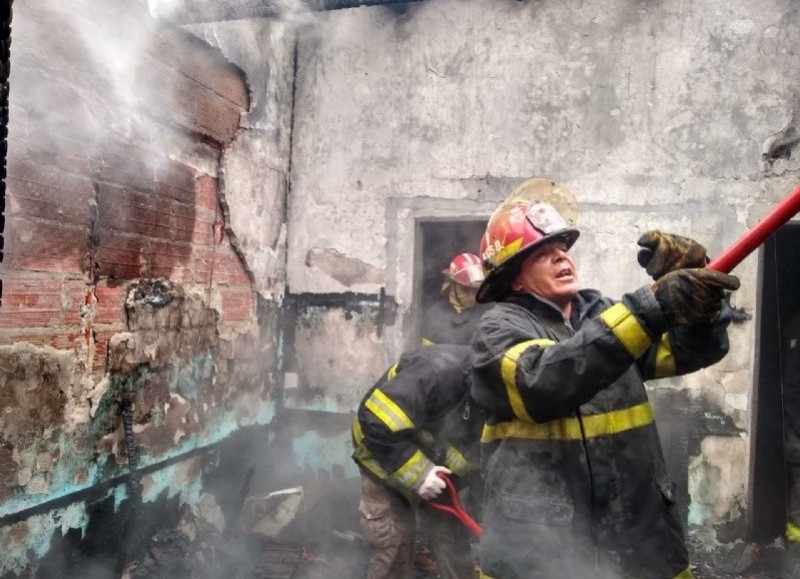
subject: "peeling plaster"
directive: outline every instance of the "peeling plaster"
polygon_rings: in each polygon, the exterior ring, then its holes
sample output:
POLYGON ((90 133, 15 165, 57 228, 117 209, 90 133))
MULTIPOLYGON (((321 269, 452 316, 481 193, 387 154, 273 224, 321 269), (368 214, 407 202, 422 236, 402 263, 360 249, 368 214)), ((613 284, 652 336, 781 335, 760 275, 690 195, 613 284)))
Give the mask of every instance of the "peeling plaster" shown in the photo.
POLYGON ((32 516, 27 519, 5 527, 0 527, 0 575, 4 576, 8 573, 21 573, 29 563, 31 551, 37 557, 43 557, 50 549, 51 538, 54 533, 59 532, 64 535, 71 529, 79 529, 83 537, 89 522, 89 517, 86 511, 84 503, 74 503, 62 509, 57 509, 45 514, 32 516))
POLYGON ((741 468, 741 457, 747 455, 748 445, 746 437, 718 437, 712 436, 704 439, 701 444, 701 454, 691 459, 689 467, 689 490, 691 497, 689 512, 689 524, 702 526, 714 521, 729 520, 733 517, 742 517, 744 512, 746 481, 747 471, 741 468))
POLYGON ((333 249, 327 248, 310 248, 306 255, 305 261, 306 267, 315 267, 319 269, 343 286, 349 288, 356 284, 382 284, 384 279, 383 269, 373 266, 355 258, 347 256, 333 249))

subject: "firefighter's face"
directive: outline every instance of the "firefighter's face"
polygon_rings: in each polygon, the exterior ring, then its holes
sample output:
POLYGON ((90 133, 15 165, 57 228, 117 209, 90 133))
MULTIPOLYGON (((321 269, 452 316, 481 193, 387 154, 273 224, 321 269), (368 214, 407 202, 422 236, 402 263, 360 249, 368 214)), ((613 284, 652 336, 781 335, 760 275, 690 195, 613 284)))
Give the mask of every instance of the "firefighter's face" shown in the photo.
POLYGON ((511 288, 518 291, 530 292, 560 305, 569 303, 579 290, 578 280, 575 265, 567 250, 566 244, 556 241, 535 249, 523 262, 519 274, 511 288))

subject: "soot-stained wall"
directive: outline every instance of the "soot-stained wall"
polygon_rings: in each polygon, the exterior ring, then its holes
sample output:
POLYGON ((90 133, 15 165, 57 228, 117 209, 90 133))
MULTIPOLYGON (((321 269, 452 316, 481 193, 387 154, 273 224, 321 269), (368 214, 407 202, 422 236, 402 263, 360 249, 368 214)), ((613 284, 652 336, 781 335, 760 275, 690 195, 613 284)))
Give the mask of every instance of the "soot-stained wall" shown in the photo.
MULTIPOLYGON (((245 74, 220 52, 189 32, 151 19, 144 3, 83 0, 68 5, 58 2, 16 3, 14 10, 4 261, 0 270, 4 291, 0 320, 0 553, 0 575, 14 571, 48 552, 54 536, 88 528, 91 514, 86 497, 110 496, 117 505, 125 502, 128 455, 120 412, 123 402, 133 403, 132 431, 142 475, 141 498, 146 504, 166 495, 192 505, 200 495, 205 467, 201 452, 243 426, 269 423, 274 413, 278 304, 255 291, 254 270, 262 280, 269 272, 246 258, 254 249, 236 238, 223 194, 225 151, 238 140, 241 119, 251 105, 245 74)), ((280 239, 271 235, 262 247, 280 254, 280 239)), ((268 201, 280 204, 285 191, 278 189, 268 201)), ((266 160, 280 168, 278 154, 266 160)), ((282 283, 281 268, 272 276, 282 283)))

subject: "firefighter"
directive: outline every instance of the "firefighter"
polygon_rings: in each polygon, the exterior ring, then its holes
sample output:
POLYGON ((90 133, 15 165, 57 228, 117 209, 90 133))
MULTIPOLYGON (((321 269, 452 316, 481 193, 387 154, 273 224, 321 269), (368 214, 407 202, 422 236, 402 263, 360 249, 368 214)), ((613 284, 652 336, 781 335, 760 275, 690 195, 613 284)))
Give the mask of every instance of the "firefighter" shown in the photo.
POLYGON ((437 565, 438 574, 445 579, 466 579, 477 576, 467 532, 455 517, 424 506, 425 502, 439 497, 446 485, 437 473, 446 473, 460 490, 468 484, 470 479, 478 476, 479 440, 483 420, 472 404, 469 393, 470 347, 461 345, 429 345, 406 351, 365 395, 358 408, 352 427, 352 436, 355 449, 353 457, 361 472, 361 496, 359 507, 363 535, 370 549, 368 579, 412 579, 413 571, 416 520, 424 532, 437 565))
POLYGON ((787 520, 785 533, 786 545, 781 577, 785 579, 800 577, 800 309, 790 319, 783 331, 782 377, 783 381, 785 458, 787 475, 787 520))
POLYGON ((532 579, 541 577, 666 579, 691 577, 681 520, 676 506, 675 487, 667 473, 644 380, 689 373, 719 361, 728 351, 727 326, 732 316, 723 292, 739 288, 736 277, 701 268, 707 261, 704 248, 690 239, 649 231, 641 240, 641 260, 655 281, 612 301, 595 290, 580 289, 574 262, 568 251, 580 235, 550 203, 571 199, 568 190, 550 180, 532 179, 522 184, 492 215, 480 247, 487 273, 477 295, 478 302, 498 302, 480 320, 473 341, 473 398, 488 413, 482 435, 484 477, 483 532, 478 553, 483 576, 498 579, 532 579))
POLYGON ((480 258, 473 253, 461 253, 453 257, 448 268, 442 270, 444 281, 441 291, 443 297, 427 310, 423 320, 423 343, 441 343, 469 345, 477 322, 482 314, 488 308, 483 304, 477 304, 475 297, 477 290, 484 278, 484 274, 480 258))

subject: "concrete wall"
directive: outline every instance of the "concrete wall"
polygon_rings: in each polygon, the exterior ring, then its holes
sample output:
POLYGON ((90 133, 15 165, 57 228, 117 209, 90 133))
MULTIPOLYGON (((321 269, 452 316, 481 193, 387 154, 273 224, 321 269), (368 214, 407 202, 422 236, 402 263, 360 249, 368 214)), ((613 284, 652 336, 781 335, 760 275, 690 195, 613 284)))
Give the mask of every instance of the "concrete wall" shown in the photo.
POLYGON ((276 298, 283 285, 283 225, 288 128, 274 106, 287 96, 258 85, 258 124, 242 116, 253 110, 245 74, 220 52, 187 31, 155 22, 143 3, 84 0, 77 2, 18 2, 14 4, 4 258, 0 272, 3 285, 0 333, 0 576, 10 573, 47 554, 55 538, 75 530, 84 534, 92 519, 90 499, 125 503, 129 457, 119 410, 126 399, 133 404, 132 432, 141 471, 141 503, 174 496, 187 506, 197 502, 209 464, 203 452, 243 426, 269 423, 274 415, 280 317, 276 298), (259 189, 225 176, 227 166, 242 178, 264 183, 259 189), (249 139, 256 131, 266 131, 254 150, 249 139))
MULTIPOLYGON (((567 185, 579 200, 581 237, 574 250, 584 283, 615 296, 649 281, 635 261, 636 239, 647 229, 660 228, 696 237, 716 255, 759 219, 797 182, 797 160, 761 158, 771 135, 791 126, 796 108, 800 14, 793 0, 673 3, 617 0, 552 2, 505 0, 433 0, 408 6, 404 13, 379 7, 327 12, 305 31, 299 42, 292 156, 292 188, 289 204, 287 280, 293 292, 355 291, 373 295, 383 287, 398 305, 397 322, 383 331, 381 353, 375 352, 375 333, 354 331, 360 320, 326 314, 300 348, 326 352, 340 361, 355 352, 367 352, 363 365, 316 375, 314 362, 301 363, 297 382, 322 406, 341 398, 354 402, 380 372, 376 369, 400 353, 413 326, 416 221, 429 217, 487 216, 512 187, 532 175, 548 176, 567 185), (343 271, 364 271, 363 275, 342 276, 343 271), (348 336, 345 353, 339 337, 348 336)), ((743 283, 733 299, 744 320, 731 328, 732 352, 722 363, 684 379, 652 384, 654 392, 685 393, 706 410, 728 417, 733 432, 723 436, 703 436, 685 483, 691 491, 690 523, 709 528, 741 518, 747 492, 757 310, 757 258, 752 255, 736 271, 743 283)))

